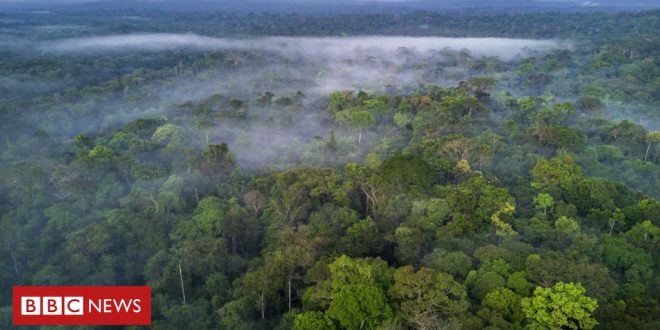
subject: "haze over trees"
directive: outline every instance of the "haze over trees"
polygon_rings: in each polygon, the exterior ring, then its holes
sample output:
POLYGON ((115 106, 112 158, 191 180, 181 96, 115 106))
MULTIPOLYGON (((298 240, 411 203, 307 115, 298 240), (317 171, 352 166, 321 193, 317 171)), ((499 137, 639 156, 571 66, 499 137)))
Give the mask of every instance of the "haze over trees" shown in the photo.
POLYGON ((0 248, 0 329, 11 326, 11 288, 15 285, 151 285, 154 329, 659 329, 660 184, 659 11, 620 12, 436 11, 305 13, 122 10, 79 11, 68 8, 39 14, 22 10, 0 13, 0 248))

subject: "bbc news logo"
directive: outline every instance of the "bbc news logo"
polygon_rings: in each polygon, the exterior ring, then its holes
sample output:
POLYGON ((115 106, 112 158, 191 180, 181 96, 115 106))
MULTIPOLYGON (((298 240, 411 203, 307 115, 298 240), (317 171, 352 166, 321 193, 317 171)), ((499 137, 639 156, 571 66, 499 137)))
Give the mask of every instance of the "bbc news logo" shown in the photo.
POLYGON ((21 315, 84 315, 83 305, 84 297, 41 297, 35 296, 33 297, 21 297, 21 315))
POLYGON ((13 325, 151 325, 151 292, 150 287, 144 286, 14 286, 13 291, 13 325))

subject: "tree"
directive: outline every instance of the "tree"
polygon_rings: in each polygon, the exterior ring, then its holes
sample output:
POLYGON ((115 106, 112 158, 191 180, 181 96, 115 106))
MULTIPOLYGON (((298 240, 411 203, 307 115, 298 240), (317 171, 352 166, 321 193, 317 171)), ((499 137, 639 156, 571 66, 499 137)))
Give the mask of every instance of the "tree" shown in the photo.
POLYGON ((525 271, 521 271, 519 272, 515 272, 510 275, 507 280, 507 287, 511 289, 519 295, 523 296, 527 296, 532 286, 527 280, 525 271))
POLYGON ((357 284, 342 286, 338 293, 335 294, 327 312, 330 317, 336 320, 345 328, 349 330, 359 330, 378 329, 379 325, 385 321, 393 317, 394 315, 385 295, 381 289, 371 286, 357 284))
POLYGON ((576 103, 576 106, 581 110, 585 112, 590 114, 598 111, 602 109, 603 105, 600 99, 595 97, 588 96, 580 98, 576 103))
POLYGON ((326 204, 318 211, 311 214, 309 220, 309 226, 314 235, 313 239, 317 242, 319 254, 334 254, 349 250, 347 246, 342 242, 341 238, 345 236, 348 229, 359 221, 357 212, 347 207, 339 207, 334 204, 326 204))
POLYGON ((533 297, 521 299, 521 304, 524 315, 529 321, 529 327, 533 329, 593 329, 598 323, 592 316, 598 305, 597 300, 584 295, 586 291, 580 283, 566 283, 560 282, 549 288, 537 287, 534 292, 533 297))
MULTIPOLYGON (((647 161, 650 149, 653 144, 657 144, 660 140, 660 131, 651 131, 647 133, 645 140, 648 145, 647 146, 644 158, 644 161, 647 161)), ((654 153, 656 156, 657 157, 657 153, 654 153)), ((655 157, 654 160, 655 162, 655 157)))
POLYGON ((452 187, 447 196, 447 201, 455 212, 459 212, 464 216, 462 222, 460 217, 456 217, 449 225, 461 225, 456 229, 466 233, 473 233, 485 229, 485 227, 492 223, 492 216, 508 203, 514 206, 515 202, 506 188, 497 188, 487 183, 484 177, 479 176, 470 179, 462 183, 456 187, 452 187))
POLYGON ((395 232, 395 237, 397 244, 395 255, 400 262, 404 264, 414 264, 418 262, 422 244, 422 239, 421 235, 417 229, 404 226, 399 226, 395 232))
POLYGON ((501 216, 511 216, 515 211, 515 207, 511 203, 507 203, 492 215, 491 220, 492 225, 495 229, 495 233, 498 238, 498 244, 503 239, 507 239, 517 235, 517 232, 513 229, 511 225, 502 220, 501 216))
POLYGON ((168 150, 175 150, 180 147, 183 141, 183 129, 168 123, 164 125, 157 128, 154 132, 151 139, 155 142, 165 144, 168 150))
POLYGON ((492 131, 489 130, 479 135, 478 139, 480 144, 488 146, 490 151, 490 158, 491 160, 495 158, 496 150, 498 150, 501 146, 505 145, 504 137, 492 131))
POLYGON ((392 273, 386 262, 380 259, 355 259, 345 256, 340 256, 328 266, 333 290, 336 291, 347 285, 362 285, 373 286, 384 290, 389 287, 392 281, 392 273))
POLYGON ((303 303, 306 308, 314 308, 316 309, 328 307, 338 293, 343 287, 353 285, 360 285, 374 287, 384 292, 389 288, 392 282, 392 272, 385 261, 378 259, 355 259, 342 255, 329 264, 325 265, 321 263, 317 263, 308 273, 308 277, 312 274, 317 274, 311 282, 316 282, 316 284, 305 291, 303 298, 303 303))
POLYGON ((548 208, 552 208, 553 204, 554 206, 554 201, 553 197, 549 194, 545 193, 539 193, 534 199, 533 201, 537 208, 542 209, 543 209, 543 214, 546 215, 547 213, 548 208))
POLYGON ((435 249, 434 251, 423 258, 422 263, 425 266, 439 272, 449 273, 456 277, 465 278, 469 272, 473 267, 472 262, 473 264, 472 258, 460 251, 447 253, 445 250, 435 249))
POLYGON ((580 234, 580 227, 578 223, 574 219, 564 216, 562 216, 555 221, 555 229, 567 235, 572 236, 580 234))
POLYGON ((477 271, 470 271, 466 279, 465 283, 470 291, 471 296, 481 301, 490 292, 500 287, 505 287, 506 283, 504 277, 492 270, 481 269, 477 271))
POLYGON ((602 257, 604 262, 610 269, 623 275, 626 280, 631 281, 645 282, 652 279, 654 271, 653 269, 654 265, 653 257, 646 253, 640 249, 633 246, 622 238, 615 236, 606 235, 602 237, 602 257))
POLYGON ((264 267, 261 267, 255 270, 245 273, 241 280, 243 297, 247 299, 249 302, 254 303, 254 307, 260 312, 261 319, 266 319, 266 309, 268 306, 270 301, 275 299, 277 292, 276 284, 268 280, 271 274, 270 274, 268 269, 264 267))
POLYGON ((267 205, 268 201, 267 197, 262 193, 258 190, 253 190, 249 191, 242 197, 245 204, 251 206, 254 211, 254 215, 259 215, 259 212, 267 205))
POLYGON ((357 142, 358 146, 362 142, 363 130, 371 125, 375 123, 375 119, 374 115, 370 112, 357 107, 353 107, 342 111, 337 113, 336 118, 337 123, 341 125, 345 125, 352 129, 357 130, 358 135, 357 142))
POLYGON ((235 165, 235 161, 233 156, 229 151, 228 145, 225 143, 220 144, 213 144, 207 145, 204 151, 202 160, 200 164, 200 168, 203 173, 215 179, 219 179, 225 174, 231 171, 235 165))
POLYGON ((315 311, 309 311, 311 312, 306 312, 296 315, 293 326, 293 330, 334 330, 335 328, 333 323, 326 315, 321 312, 315 311))
POLYGON ((193 278, 204 277, 217 272, 229 272, 228 265, 228 259, 227 242, 222 236, 225 230, 225 215, 222 209, 223 205, 220 199, 216 197, 207 197, 200 202, 192 219, 178 222, 170 234, 172 240, 174 253, 173 266, 178 269, 177 278, 182 281, 181 277, 193 278))
POLYGON ((496 312, 506 319, 512 322, 520 321, 522 318, 522 313, 520 305, 520 296, 506 288, 497 288, 486 295, 481 303, 482 306, 496 312))
POLYGON ((447 107, 451 113, 455 118, 465 117, 470 118, 477 115, 482 115, 486 113, 486 109, 475 97, 469 96, 459 95, 457 96, 445 96, 442 101, 443 105, 447 107))
POLYGON ((644 151, 643 146, 647 137, 647 133, 643 126, 631 122, 627 120, 623 120, 609 129, 607 138, 611 139, 612 143, 621 149, 627 155, 639 155, 644 151))
POLYGON ((637 247, 645 250, 651 254, 657 254, 660 250, 660 229, 650 221, 646 220, 633 226, 629 231, 624 234, 626 240, 637 247))
POLYGON ((367 216, 370 205, 377 209, 385 197, 381 188, 374 181, 370 169, 367 167, 359 165, 355 163, 348 163, 344 169, 346 177, 352 182, 352 189, 360 192, 365 197, 364 206, 364 215, 367 216))
POLYGON ((609 234, 612 235, 613 232, 616 225, 616 224, 623 225, 625 222, 625 216, 623 212, 619 209, 617 208, 611 215, 608 219, 609 234))
POLYGON ((532 187, 536 188, 555 187, 561 187, 565 188, 575 183, 582 178, 582 173, 580 167, 574 163, 573 159, 569 156, 559 156, 549 160, 543 159, 539 160, 532 169, 531 172, 533 178, 532 187))
POLYGON ((517 102, 510 105, 513 111, 514 115, 518 122, 522 124, 524 127, 528 127, 531 117, 535 114, 539 107, 543 105, 543 99, 536 97, 532 97, 528 98, 520 98, 517 102))
POLYGON ((475 151, 477 146, 475 142, 470 139, 466 139, 460 138, 451 140, 443 144, 442 149, 442 153, 446 156, 451 158, 457 161, 465 160, 469 160, 469 159, 475 151))
POLYGON ((286 297, 287 305, 289 312, 293 307, 293 300, 294 282, 302 277, 301 273, 313 263, 315 256, 313 242, 306 239, 308 226, 301 226, 295 230, 292 228, 285 228, 278 233, 279 247, 273 251, 269 252, 264 255, 265 265, 269 270, 272 275, 268 280, 280 280, 279 284, 283 286, 286 297))
POLYGON ((217 312, 220 319, 220 327, 222 328, 240 330, 248 330, 253 328, 253 324, 247 320, 247 317, 250 313, 250 302, 245 298, 234 300, 227 303, 223 306, 217 312))
POLYGON ((494 78, 488 77, 470 77, 467 81, 466 86, 478 97, 482 97, 487 96, 489 91, 495 87, 496 82, 494 78))
POLYGON ((421 158, 413 155, 400 155, 391 157, 385 160, 380 167, 376 178, 380 184, 397 192, 406 191, 413 187, 428 188, 433 184, 435 177, 435 173, 429 164, 421 158))
POLYGON ((328 140, 325 146, 325 148, 331 151, 333 151, 337 150, 338 146, 338 143, 336 139, 335 132, 334 130, 330 130, 330 134, 328 138, 328 140))
POLYGON ((329 104, 328 105, 328 109, 335 114, 342 111, 346 108, 353 102, 354 98, 353 91, 339 91, 333 92, 330 96, 329 104))
POLYGON ((330 201, 343 202, 346 197, 345 192, 341 190, 341 185, 340 178, 334 170, 315 167, 307 167, 290 170, 277 174, 275 184, 271 187, 269 209, 271 215, 278 224, 292 225, 297 221, 305 219, 309 211, 315 206, 320 206, 325 203, 330 201))
POLYGON ((399 112, 395 113, 393 118, 395 123, 399 128, 404 129, 410 124, 411 120, 411 119, 408 114, 407 114, 399 112))
POLYGON ((212 196, 203 199, 199 202, 195 211, 195 214, 192 220, 200 229, 206 232, 220 232, 224 218, 223 203, 219 198, 212 196))
POLYGON ((384 244, 382 235, 379 234, 377 226, 371 217, 367 217, 367 219, 357 221, 351 226, 346 229, 346 235, 339 239, 337 243, 341 246, 339 250, 343 253, 354 256, 360 257, 376 255, 381 251, 384 244))
POLYGON ((443 317, 459 314, 467 311, 468 305, 466 290, 461 284, 455 281, 451 275, 444 273, 439 273, 427 268, 422 268, 417 272, 410 266, 405 266, 394 272, 394 283, 389 292, 399 311, 407 322, 419 329, 429 329, 443 317))

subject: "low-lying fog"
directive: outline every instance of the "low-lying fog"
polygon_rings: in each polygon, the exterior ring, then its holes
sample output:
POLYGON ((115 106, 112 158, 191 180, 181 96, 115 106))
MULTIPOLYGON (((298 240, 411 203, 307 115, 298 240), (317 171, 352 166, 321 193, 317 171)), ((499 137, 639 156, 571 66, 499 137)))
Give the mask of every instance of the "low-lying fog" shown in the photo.
MULTIPOLYGON (((275 55, 259 62, 243 63, 234 72, 224 73, 218 83, 210 84, 215 89, 221 89, 223 85, 228 89, 227 81, 241 81, 233 84, 239 91, 244 84, 259 84, 269 75, 284 84, 267 86, 272 92, 298 90, 308 93, 326 94, 339 89, 359 89, 378 90, 386 86, 403 87, 431 83, 444 85, 453 84, 464 78, 464 73, 449 69, 429 76, 429 66, 451 68, 452 64, 442 63, 443 53, 450 50, 468 51, 473 57, 496 57, 502 60, 510 60, 517 56, 546 51, 550 49, 571 47, 568 43, 551 40, 508 39, 502 38, 463 38, 380 36, 342 37, 272 37, 235 39, 210 37, 191 34, 129 34, 63 39, 41 43, 39 47, 44 51, 74 55, 142 51, 152 52, 178 50, 260 52, 275 55)), ((208 91, 210 85, 205 81, 194 90, 208 91)), ((229 90, 215 90, 211 92, 226 94, 229 90)), ((190 84, 199 83, 191 80, 190 84)))
POLYGON ((191 34, 130 34, 66 39, 46 43, 41 46, 45 49, 60 52, 116 51, 146 50, 153 51, 183 48, 192 48, 202 50, 219 50, 223 49, 272 51, 291 57, 303 56, 317 58, 349 59, 357 55, 386 54, 393 55, 405 48, 425 53, 447 49, 467 49, 477 56, 496 56, 507 60, 527 50, 545 50, 558 47, 566 47, 567 44, 549 40, 511 39, 505 38, 454 38, 432 37, 376 36, 315 38, 313 37, 274 37, 243 39, 216 38, 191 34))
MULTIPOLYGON (((218 135, 211 134, 211 143, 227 142, 243 165, 272 164, 274 159, 286 155, 296 155, 300 150, 287 150, 288 146, 298 141, 309 142, 324 136, 333 128, 319 122, 318 116, 311 113, 318 106, 314 101, 336 90, 353 89, 380 92, 388 88, 406 92, 428 83, 453 86, 470 75, 468 65, 460 60, 460 54, 471 54, 473 58, 496 58, 503 61, 547 51, 554 48, 571 48, 569 43, 549 40, 506 39, 502 38, 461 38, 382 36, 340 37, 273 37, 236 39, 208 37, 192 34, 130 34, 62 39, 34 43, 33 47, 45 53, 53 53, 73 58, 77 56, 103 56, 136 52, 136 56, 142 56, 143 52, 153 52, 179 58, 177 54, 190 51, 208 54, 236 53, 230 56, 236 65, 228 67, 211 67, 187 71, 188 63, 184 56, 179 67, 171 69, 179 74, 165 81, 161 79, 136 83, 126 87, 122 97, 108 101, 88 113, 64 118, 57 114, 48 120, 53 131, 65 138, 78 134, 82 128, 92 133, 100 128, 113 127, 146 115, 159 115, 162 103, 179 104, 189 101, 197 102, 215 94, 246 101, 252 117, 249 125, 238 126, 230 124, 217 128, 218 135), (290 114, 294 118, 288 126, 272 125, 266 111, 254 103, 260 93, 271 92, 278 97, 292 95, 301 90, 305 97, 302 109, 290 114), (133 101, 132 95, 148 95, 150 101, 133 101)), ((45 119, 41 118, 35 121, 42 124, 45 119)))

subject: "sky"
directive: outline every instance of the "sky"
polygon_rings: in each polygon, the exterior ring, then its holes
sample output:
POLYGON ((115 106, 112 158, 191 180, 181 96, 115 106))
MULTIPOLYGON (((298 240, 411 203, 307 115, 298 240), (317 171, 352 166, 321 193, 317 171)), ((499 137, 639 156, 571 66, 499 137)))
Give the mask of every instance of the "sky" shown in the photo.
POLYGON ((302 12, 327 14, 332 13, 373 12, 397 12, 404 9, 411 10, 442 11, 469 8, 475 8, 489 10, 559 11, 614 11, 660 9, 660 0, 334 0, 330 1, 326 0, 0 0, 0 11, 73 10, 88 10, 95 11, 128 9, 132 10, 153 9, 168 11, 225 11, 230 12, 237 11, 260 12, 302 12))
MULTIPOLYGON (((505 5, 519 6, 532 3, 541 4, 574 4, 580 6, 590 6, 604 5, 608 6, 617 5, 633 5, 660 6, 660 0, 629 0, 625 1, 619 0, 337 0, 332 3, 359 3, 371 2, 396 3, 400 4, 405 3, 409 4, 418 3, 458 6, 464 5, 469 6, 481 5, 486 6, 507 6, 505 5)), ((108 0, 0 0, 0 3, 38 3, 42 4, 63 3, 74 3, 97 2, 101 1, 112 2, 108 0)), ((314 4, 329 4, 328 0, 253 0, 250 2, 275 3, 289 3, 294 2, 314 4)), ((139 1, 146 2, 178 2, 182 3, 201 2, 245 2, 245 0, 134 0, 135 2, 139 1)))

